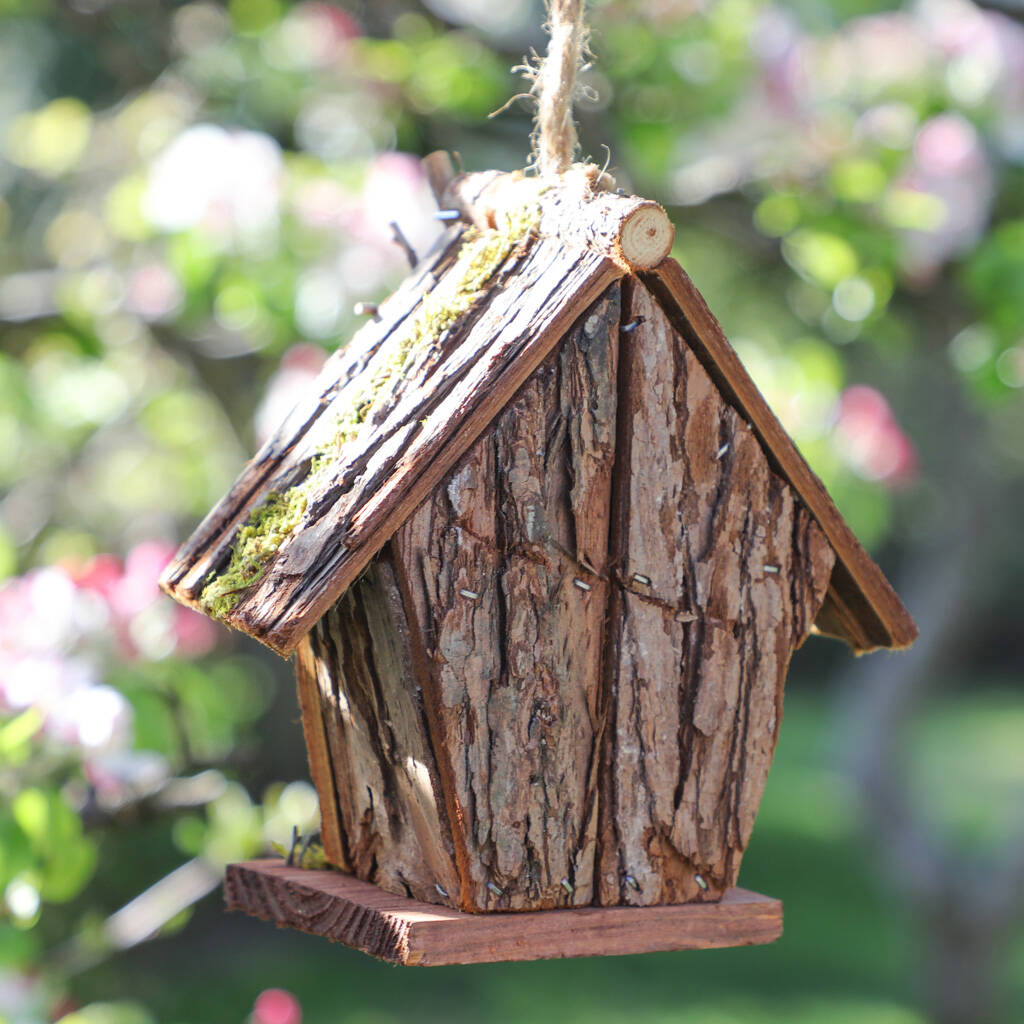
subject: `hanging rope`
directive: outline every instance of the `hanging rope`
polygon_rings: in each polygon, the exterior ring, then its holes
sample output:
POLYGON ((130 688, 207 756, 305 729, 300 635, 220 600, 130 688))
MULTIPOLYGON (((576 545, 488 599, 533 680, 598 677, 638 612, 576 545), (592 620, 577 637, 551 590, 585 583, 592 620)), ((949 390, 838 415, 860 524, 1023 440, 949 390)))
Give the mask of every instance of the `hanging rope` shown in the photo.
POLYGON ((534 80, 531 92, 537 100, 534 141, 535 161, 542 176, 562 175, 567 171, 575 158, 578 141, 572 110, 578 86, 577 79, 584 64, 588 35, 584 20, 585 0, 547 0, 549 43, 546 56, 534 70, 534 80))

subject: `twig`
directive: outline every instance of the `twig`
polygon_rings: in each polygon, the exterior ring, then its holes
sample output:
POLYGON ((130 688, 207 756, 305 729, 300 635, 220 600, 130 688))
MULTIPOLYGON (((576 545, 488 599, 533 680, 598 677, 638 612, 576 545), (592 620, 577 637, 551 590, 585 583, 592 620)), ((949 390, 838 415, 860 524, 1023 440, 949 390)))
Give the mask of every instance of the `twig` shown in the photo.
POLYGON ((391 221, 390 226, 393 237, 393 241, 403 250, 411 267, 415 268, 418 262, 418 258, 416 252, 396 221, 391 221))

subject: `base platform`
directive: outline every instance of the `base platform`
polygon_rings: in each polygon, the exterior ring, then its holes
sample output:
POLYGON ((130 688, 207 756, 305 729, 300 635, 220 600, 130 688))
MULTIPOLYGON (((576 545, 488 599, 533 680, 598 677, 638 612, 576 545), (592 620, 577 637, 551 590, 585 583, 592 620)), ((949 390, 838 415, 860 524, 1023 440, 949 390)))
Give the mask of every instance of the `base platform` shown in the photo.
POLYGON ((227 907, 338 942, 391 963, 428 966, 629 954, 763 944, 777 940, 782 934, 782 901, 739 888, 729 890, 719 903, 645 907, 589 907, 561 910, 470 914, 395 895, 344 873, 290 868, 277 858, 228 865, 225 883, 227 907))

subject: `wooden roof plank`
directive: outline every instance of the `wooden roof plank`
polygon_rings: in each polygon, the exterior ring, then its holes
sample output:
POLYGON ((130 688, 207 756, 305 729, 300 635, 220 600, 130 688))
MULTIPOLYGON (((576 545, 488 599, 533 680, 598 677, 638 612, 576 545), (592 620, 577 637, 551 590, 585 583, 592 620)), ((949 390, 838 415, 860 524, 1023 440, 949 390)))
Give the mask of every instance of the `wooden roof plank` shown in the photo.
POLYGON ((462 231, 457 227, 447 232, 402 285, 379 306, 379 321, 368 321, 346 345, 332 353, 307 392, 244 468, 225 496, 209 512, 162 573, 160 583, 164 590, 181 603, 198 608, 198 600, 208 575, 225 562, 238 529, 270 492, 286 489, 303 470, 314 449, 319 425, 327 421, 331 410, 347 402, 376 355, 417 309, 438 275, 442 274, 458 252, 462 231))
POLYGON ((306 521, 283 543, 261 578, 248 588, 226 620, 284 656, 290 652, 455 464, 584 311, 624 271, 609 258, 592 251, 568 248, 555 238, 536 240, 511 277, 515 288, 502 289, 500 279, 492 284, 490 294, 448 358, 402 400, 385 421, 387 430, 373 429, 379 442, 374 454, 353 480, 346 462, 340 462, 318 490, 332 497, 320 502, 315 492, 308 502, 323 512, 315 521, 306 521))

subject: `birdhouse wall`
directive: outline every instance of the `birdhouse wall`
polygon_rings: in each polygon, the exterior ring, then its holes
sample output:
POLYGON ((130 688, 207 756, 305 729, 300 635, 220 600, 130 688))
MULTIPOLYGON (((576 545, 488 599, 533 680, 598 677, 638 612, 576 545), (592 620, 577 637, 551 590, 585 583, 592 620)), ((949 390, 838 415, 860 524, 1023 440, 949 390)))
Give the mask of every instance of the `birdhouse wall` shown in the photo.
POLYGON ((782 714, 783 690, 791 654, 806 638, 826 593, 835 555, 818 525, 787 484, 771 470, 758 441, 745 420, 727 404, 692 351, 677 334, 648 290, 638 283, 628 289, 628 318, 642 323, 622 346, 619 384, 618 433, 611 545, 619 586, 613 587, 609 618, 605 744, 602 752, 599 903, 621 902, 623 875, 634 877, 641 889, 629 902, 682 903, 735 884, 774 753, 782 714))
POLYGON ((641 283, 629 278, 594 303, 465 456, 299 648, 299 683, 312 772, 320 795, 326 852, 335 864, 391 891, 471 910, 508 910, 624 903, 642 905, 716 899, 734 883, 775 747, 785 674, 792 651, 806 636, 827 589, 834 553, 787 483, 773 474, 752 431, 724 399, 641 283))

